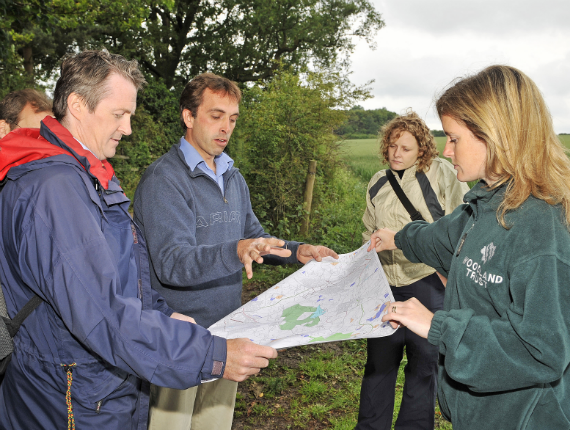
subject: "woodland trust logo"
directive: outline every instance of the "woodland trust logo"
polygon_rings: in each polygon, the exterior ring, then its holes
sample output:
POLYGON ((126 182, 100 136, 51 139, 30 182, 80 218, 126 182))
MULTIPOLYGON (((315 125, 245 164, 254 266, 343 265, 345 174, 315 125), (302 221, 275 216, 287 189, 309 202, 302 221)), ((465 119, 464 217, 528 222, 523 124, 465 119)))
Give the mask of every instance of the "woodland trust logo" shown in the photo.
POLYGON ((499 284, 503 282, 503 277, 486 271, 482 273, 482 264, 487 263, 494 255, 496 247, 492 242, 481 249, 482 259, 483 263, 479 263, 466 256, 463 261, 463 263, 466 267, 466 276, 478 284, 487 288, 488 284, 499 284))
POLYGON ((482 259, 483 263, 485 263, 489 261, 494 255, 496 248, 492 242, 491 243, 481 249, 482 259))

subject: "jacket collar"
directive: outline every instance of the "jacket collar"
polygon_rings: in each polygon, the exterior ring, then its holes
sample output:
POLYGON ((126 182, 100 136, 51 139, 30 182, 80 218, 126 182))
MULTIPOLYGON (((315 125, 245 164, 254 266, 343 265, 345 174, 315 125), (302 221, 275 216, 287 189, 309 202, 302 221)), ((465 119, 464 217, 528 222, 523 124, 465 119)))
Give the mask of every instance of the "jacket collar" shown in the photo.
MULTIPOLYGON (((401 180, 402 181, 406 180, 407 181, 411 179, 415 179, 417 171, 418 161, 416 161, 413 165, 404 170, 401 180)), ((399 178, 397 171, 394 170, 389 167, 389 168, 393 173, 395 177, 399 178)))
POLYGON ((4 179, 11 168, 34 161, 62 154, 69 155, 76 159, 89 174, 97 179, 105 189, 109 189, 109 183, 114 175, 114 170, 107 160, 102 161, 96 158, 90 151, 83 149, 80 143, 72 136, 70 132, 55 119, 47 115, 42 122, 40 129, 19 129, 12 132, 0 140, 0 180, 4 179))
POLYGON ((480 180, 477 184, 474 185, 472 189, 467 192, 464 197, 464 201, 469 204, 475 213, 485 210, 496 211, 503 199, 507 187, 507 183, 501 185, 495 188, 489 188, 487 184, 484 180, 480 180))

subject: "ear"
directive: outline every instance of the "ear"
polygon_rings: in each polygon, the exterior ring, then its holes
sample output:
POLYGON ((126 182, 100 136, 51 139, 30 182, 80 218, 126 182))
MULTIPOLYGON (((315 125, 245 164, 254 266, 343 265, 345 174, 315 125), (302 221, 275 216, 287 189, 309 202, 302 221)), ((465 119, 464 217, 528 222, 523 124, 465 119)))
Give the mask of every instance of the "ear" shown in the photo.
POLYGON ((188 129, 192 129, 193 128, 193 124, 195 119, 190 110, 186 109, 184 109, 182 113, 182 116, 185 124, 188 129))
POLYGON ((11 130, 9 124, 4 120, 0 120, 0 139, 1 139, 7 135, 11 130))
POLYGON ((69 114, 78 120, 81 120, 88 111, 87 106, 82 98, 77 94, 73 92, 68 97, 67 102, 67 106, 69 114))

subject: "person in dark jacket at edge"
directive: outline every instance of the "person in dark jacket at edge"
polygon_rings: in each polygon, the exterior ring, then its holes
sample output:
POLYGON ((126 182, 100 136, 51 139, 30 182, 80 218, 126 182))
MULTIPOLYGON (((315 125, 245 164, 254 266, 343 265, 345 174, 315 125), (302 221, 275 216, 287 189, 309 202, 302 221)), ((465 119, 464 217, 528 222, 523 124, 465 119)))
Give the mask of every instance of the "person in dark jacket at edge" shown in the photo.
MULTIPOLYGON (((147 238, 151 264, 151 284, 177 312, 194 317, 199 325, 208 327, 241 306, 242 270, 244 265, 248 276, 252 278, 252 262, 276 264, 293 263, 306 263, 314 258, 318 261, 327 256, 338 257, 330 248, 289 241, 286 248, 292 251, 290 258, 274 256, 261 257, 258 252, 259 245, 274 243, 275 239, 265 232, 252 209, 249 192, 245 179, 233 165, 233 161, 225 152, 239 115, 240 90, 236 84, 228 79, 211 73, 205 73, 195 77, 187 84, 180 97, 181 124, 185 134, 170 150, 151 165, 143 175, 135 194, 134 205, 134 216, 147 238)), ((192 430, 227 430, 231 428, 236 397, 237 383, 225 380, 218 381, 185 390, 180 390, 152 385, 151 390, 149 429, 192 430)))
MULTIPOLYGON (((212 335, 188 317, 174 312, 150 285, 149 266, 144 238, 127 211, 129 204, 107 159, 113 156, 122 136, 131 134, 130 119, 135 112, 137 92, 145 82, 136 62, 102 51, 86 51, 64 59, 54 93, 54 118, 46 116, 39 129, 17 129, 0 141, 0 178, 6 182, 0 196, 0 223, 1 233, 0 278, 11 318, 35 293, 44 301, 24 322, 14 340, 15 349, 0 388, 0 429, 137 429, 147 429, 149 383, 183 390, 215 377, 241 381, 268 365, 268 359, 278 356, 273 348, 257 345, 246 339, 227 340, 212 335)), ((277 252, 286 257, 287 251, 268 248, 284 245, 276 239, 259 247, 259 252, 277 252)))
POLYGON ((371 250, 400 249, 410 261, 428 264, 448 277, 443 310, 432 313, 415 298, 390 304, 383 321, 403 325, 439 348, 438 400, 443 416, 451 422, 454 430, 569 430, 570 423, 570 161, 553 127, 550 113, 536 84, 522 72, 510 66, 489 66, 477 74, 456 81, 437 99, 436 106, 447 140, 443 155, 451 159, 461 182, 480 180, 465 196, 466 204, 431 224, 420 221, 410 223, 397 233, 384 227, 371 235, 371 250))

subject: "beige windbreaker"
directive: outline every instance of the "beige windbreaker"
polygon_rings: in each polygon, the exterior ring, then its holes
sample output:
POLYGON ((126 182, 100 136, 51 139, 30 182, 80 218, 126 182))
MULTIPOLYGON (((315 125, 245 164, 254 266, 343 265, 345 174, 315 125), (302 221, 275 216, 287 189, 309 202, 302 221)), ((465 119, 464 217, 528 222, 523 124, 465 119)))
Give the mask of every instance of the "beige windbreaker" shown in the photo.
MULTIPOLYGON (((451 163, 441 158, 435 158, 427 172, 416 174, 417 163, 405 171, 401 180, 395 171, 394 175, 411 203, 421 214, 426 221, 430 223, 445 215, 449 214, 459 205, 463 203, 463 196, 469 189, 468 185, 457 180, 456 173, 451 163)), ((395 231, 399 231, 407 224, 411 222, 411 218, 393 190, 386 176, 385 169, 376 173, 369 183, 366 195, 367 207, 363 217, 363 221, 366 229, 363 233, 363 243, 367 242, 374 231, 381 228, 388 228, 395 231)), ((390 285, 395 287, 406 286, 434 273, 435 269, 420 263, 412 263, 404 257, 401 250, 379 252, 379 256, 390 285)))

